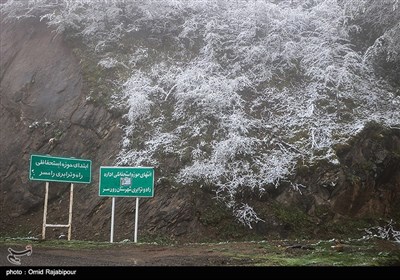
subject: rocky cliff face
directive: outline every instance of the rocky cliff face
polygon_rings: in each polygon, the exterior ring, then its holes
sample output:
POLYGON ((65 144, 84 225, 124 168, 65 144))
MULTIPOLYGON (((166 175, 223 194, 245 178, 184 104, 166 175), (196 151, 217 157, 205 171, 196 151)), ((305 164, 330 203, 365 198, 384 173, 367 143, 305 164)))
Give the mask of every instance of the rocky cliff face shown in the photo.
POLYGON ((322 228, 316 227, 314 231, 318 232, 332 225, 351 220, 356 221, 376 221, 393 219, 399 221, 400 193, 400 131, 395 129, 386 129, 374 123, 370 123, 363 131, 348 143, 336 146, 335 149, 341 165, 334 166, 321 162, 314 166, 304 166, 299 168, 298 176, 308 188, 303 190, 303 194, 285 191, 277 195, 275 199, 281 203, 291 207, 296 206, 307 214, 311 221, 322 228))
MULTIPOLYGON (((29 160, 32 153, 92 159, 98 166, 100 157, 104 164, 118 149, 119 131, 114 120, 105 109, 87 103, 82 92, 83 83, 79 63, 61 37, 56 36, 44 24, 34 21, 26 21, 17 25, 2 23, 1 34, 1 131, 0 138, 1 144, 0 151, 2 156, 0 180, 2 195, 1 211, 1 224, 8 228, 15 224, 15 218, 32 213, 41 212, 44 195, 44 183, 29 181, 29 160)), ((92 189, 93 185, 77 187, 76 215, 89 204, 84 203, 92 189)), ((50 188, 50 200, 61 204, 60 198, 69 188, 64 184, 52 184, 50 188)), ((21 221, 21 227, 28 227, 26 223, 21 221)))
MULTIPOLYGON (((77 185, 75 189, 73 217, 73 239, 108 240, 110 227, 111 199, 98 197, 98 166, 112 165, 119 148, 121 132, 118 126, 120 120, 102 106, 88 102, 83 89, 86 83, 81 72, 81 65, 71 48, 61 36, 57 36, 42 23, 32 20, 13 24, 2 23, 1 38, 0 134, 0 189, 1 193, 0 210, 0 235, 17 236, 40 236, 41 230, 45 182, 29 181, 29 160, 31 154, 45 154, 88 159, 92 159, 92 183, 87 185, 77 185)), ((251 231, 238 224, 226 209, 212 199, 213 193, 193 186, 185 188, 172 186, 167 181, 157 181, 155 188, 155 198, 141 199, 139 213, 139 235, 147 235, 186 239, 233 238, 255 233, 265 236, 274 233, 285 235, 296 230, 297 223, 314 228, 344 218, 393 218, 399 220, 400 198, 400 131, 386 129, 372 125, 350 143, 336 148, 341 164, 336 167, 322 163, 315 166, 304 166, 299 168, 298 176, 303 183, 309 187, 300 194, 287 188, 271 189, 261 197, 254 198, 257 210, 265 221, 257 224, 256 231, 251 231), (300 211, 305 220, 286 220, 279 205, 300 211)), ((69 184, 51 183, 48 222, 66 224, 68 219, 69 184)), ((123 198, 116 201, 115 240, 132 239, 135 203, 134 199, 123 198)), ((60 234, 60 230, 48 229, 50 239, 60 234)))
MULTIPOLYGON (((119 147, 120 133, 118 122, 105 108, 88 103, 82 89, 85 82, 82 77, 80 63, 62 37, 57 36, 42 23, 35 21, 28 21, 16 24, 2 24, 1 35, 1 114, 0 124, 2 129, 0 137, 2 158, 0 175, 1 201, 1 216, 2 234, 40 234, 42 219, 45 182, 29 181, 29 162, 31 154, 49 154, 53 156, 75 157, 92 160, 92 183, 88 185, 76 185, 73 214, 73 238, 108 239, 110 223, 111 199, 98 197, 98 174, 99 166, 113 165, 113 161, 119 147)), ((141 202, 140 226, 152 233, 175 235, 181 235, 190 231, 194 220, 195 211, 192 193, 181 190, 166 190, 169 186, 157 186, 156 195, 153 199, 141 202)), ((68 220, 69 184, 51 183, 50 187, 48 223, 66 224, 68 220)), ((116 208, 116 238, 132 238, 133 228, 135 199, 117 199, 116 208)), ((48 236, 54 231, 50 227, 48 236)), ((54 230, 56 237, 60 231, 54 230)))

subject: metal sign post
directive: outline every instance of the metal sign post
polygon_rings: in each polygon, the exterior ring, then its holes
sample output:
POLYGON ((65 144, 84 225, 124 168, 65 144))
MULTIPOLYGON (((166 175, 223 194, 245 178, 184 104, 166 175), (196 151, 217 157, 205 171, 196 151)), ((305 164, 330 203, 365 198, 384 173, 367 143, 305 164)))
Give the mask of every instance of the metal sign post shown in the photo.
POLYGON ((113 243, 114 229, 114 222, 115 206, 115 197, 112 197, 112 204, 111 221, 111 228, 110 239, 110 243, 113 243))
POLYGON ((47 224, 47 218, 48 198, 49 186, 49 182, 46 182, 46 190, 45 194, 44 211, 43 217, 42 236, 43 241, 45 238, 46 228, 49 227, 64 227, 68 228, 68 240, 71 240, 72 230, 72 216, 73 196, 73 184, 71 184, 70 191, 69 215, 68 225, 67 223, 66 225, 60 224, 47 224))
POLYGON ((139 197, 136 197, 136 203, 135 207, 136 205, 135 214, 135 220, 134 237, 134 243, 137 243, 137 239, 138 227, 138 219, 139 203, 139 197))
POLYGON ((68 240, 72 239, 71 238, 72 232, 72 214, 73 198, 73 194, 74 186, 71 182, 70 193, 70 197, 69 214, 69 219, 68 223, 69 227, 68 232, 68 240))
POLYGON ((110 243, 113 243, 114 229, 114 225, 115 197, 136 197, 136 202, 134 238, 134 242, 137 243, 138 225, 139 197, 154 197, 154 169, 151 167, 105 167, 101 166, 99 174, 99 196, 108 196, 113 198, 112 202, 111 225, 110 243))
POLYGON ((72 217, 73 197, 74 183, 90 183, 91 179, 91 161, 87 160, 71 158, 58 157, 54 157, 46 155, 31 155, 30 164, 30 171, 29 176, 30 180, 46 181, 43 218, 42 233, 42 239, 45 239, 46 227, 64 227, 68 228, 68 240, 71 240, 72 230, 72 217), (68 224, 47 224, 48 201, 49 191, 49 181, 71 183, 70 188, 69 217, 68 224))
POLYGON ((45 191, 44 207, 43 218, 42 235, 42 239, 45 239, 46 226, 47 212, 48 197, 49 187, 49 182, 46 182, 45 191))

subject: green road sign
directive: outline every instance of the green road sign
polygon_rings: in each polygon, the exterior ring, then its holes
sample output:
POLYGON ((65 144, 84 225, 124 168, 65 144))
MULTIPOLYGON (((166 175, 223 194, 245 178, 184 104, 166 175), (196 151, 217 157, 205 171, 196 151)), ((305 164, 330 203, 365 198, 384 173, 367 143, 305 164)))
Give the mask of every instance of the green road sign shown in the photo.
POLYGON ((31 155, 30 164, 30 173, 29 178, 30 180, 47 181, 61 182, 74 183, 91 183, 91 161, 89 160, 71 158, 55 157, 44 155, 31 155))
POLYGON ((99 196, 124 197, 154 197, 154 169, 151 167, 107 167, 101 166, 99 174, 99 196))

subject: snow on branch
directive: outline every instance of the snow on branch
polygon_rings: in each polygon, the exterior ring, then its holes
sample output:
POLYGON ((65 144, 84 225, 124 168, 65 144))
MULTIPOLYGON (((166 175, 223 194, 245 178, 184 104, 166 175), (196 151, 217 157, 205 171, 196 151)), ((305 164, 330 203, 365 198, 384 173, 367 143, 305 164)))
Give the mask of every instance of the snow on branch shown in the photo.
POLYGON ((392 220, 390 220, 387 225, 383 226, 384 227, 379 226, 371 227, 363 230, 366 232, 366 236, 365 234, 362 239, 366 240, 374 238, 382 239, 387 240, 391 240, 400 243, 400 231, 394 229, 395 222, 392 220))
MULTIPOLYGON (((399 48, 398 1, 383 1, 385 14, 379 11, 379 1, 333 1, 329 0, 309 1, 182 0, 164 1, 116 1, 34 0, 25 1, 9 0, 0 7, 7 20, 34 17, 44 20, 58 32, 81 38, 88 48, 98 55, 98 65, 115 74, 115 86, 110 107, 123 112, 124 133, 116 163, 136 165, 151 164, 163 170, 167 158, 174 157, 176 166, 168 177, 183 185, 200 185, 206 183, 214 187, 216 197, 225 201, 228 206, 237 205, 235 198, 244 188, 261 194, 267 186, 279 187, 284 184, 301 193, 305 186, 293 181, 298 163, 308 164, 323 159, 335 164, 339 163, 332 146, 342 143, 362 130, 366 123, 372 121, 398 128, 400 116, 398 97, 392 87, 382 79, 377 79, 373 65, 366 62, 383 52, 391 63, 399 60, 399 48), (361 30, 354 19, 369 20, 367 14, 377 21, 372 24, 380 37, 364 55, 351 44, 355 30, 361 30)), ((241 204, 233 213, 242 223, 250 227, 259 218, 248 204, 241 204)))
POLYGON ((238 221, 252 229, 252 223, 258 223, 259 221, 263 221, 263 220, 259 218, 253 208, 248 205, 243 203, 238 207, 233 210, 234 211, 234 215, 237 219, 238 221))

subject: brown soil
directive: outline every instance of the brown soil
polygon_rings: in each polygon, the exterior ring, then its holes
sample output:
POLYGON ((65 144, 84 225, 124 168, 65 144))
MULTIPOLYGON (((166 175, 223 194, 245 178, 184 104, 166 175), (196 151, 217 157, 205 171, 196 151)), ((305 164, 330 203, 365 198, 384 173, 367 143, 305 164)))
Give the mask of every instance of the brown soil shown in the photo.
POLYGON ((0 266, 17 267, 52 267, 56 269, 62 267, 123 267, 154 266, 209 266, 217 267, 236 266, 344 266, 350 265, 355 266, 375 265, 382 266, 400 266, 400 244, 385 240, 380 240, 365 242, 355 241, 343 243, 337 240, 321 241, 310 240, 306 241, 275 240, 258 242, 191 243, 167 245, 144 243, 96 243, 86 242, 80 243, 65 241, 55 242, 33 241, 5 242, 0 244, 0 266), (8 261, 9 250, 24 251, 27 245, 31 245, 32 251, 30 255, 20 255, 21 266, 14 265, 8 261), (338 245, 342 246, 342 250, 337 250, 338 245))
MULTIPOLYGON (((108 248, 84 249, 53 248, 35 247, 34 243, 31 256, 20 256, 22 266, 50 266, 54 267, 67 266, 226 266, 249 265, 254 264, 254 260, 247 258, 243 258, 232 256, 232 252, 236 252, 241 255, 250 253, 254 254, 258 254, 262 253, 262 247, 258 247, 255 243, 230 243, 227 249, 227 243, 219 244, 196 244, 174 245, 139 244, 115 244, 108 248), (229 249, 230 254, 226 254, 229 249)), ((0 245, 0 266, 8 266, 12 265, 7 261, 8 249, 9 248, 19 251, 24 251, 24 246, 18 245, 0 245)))

